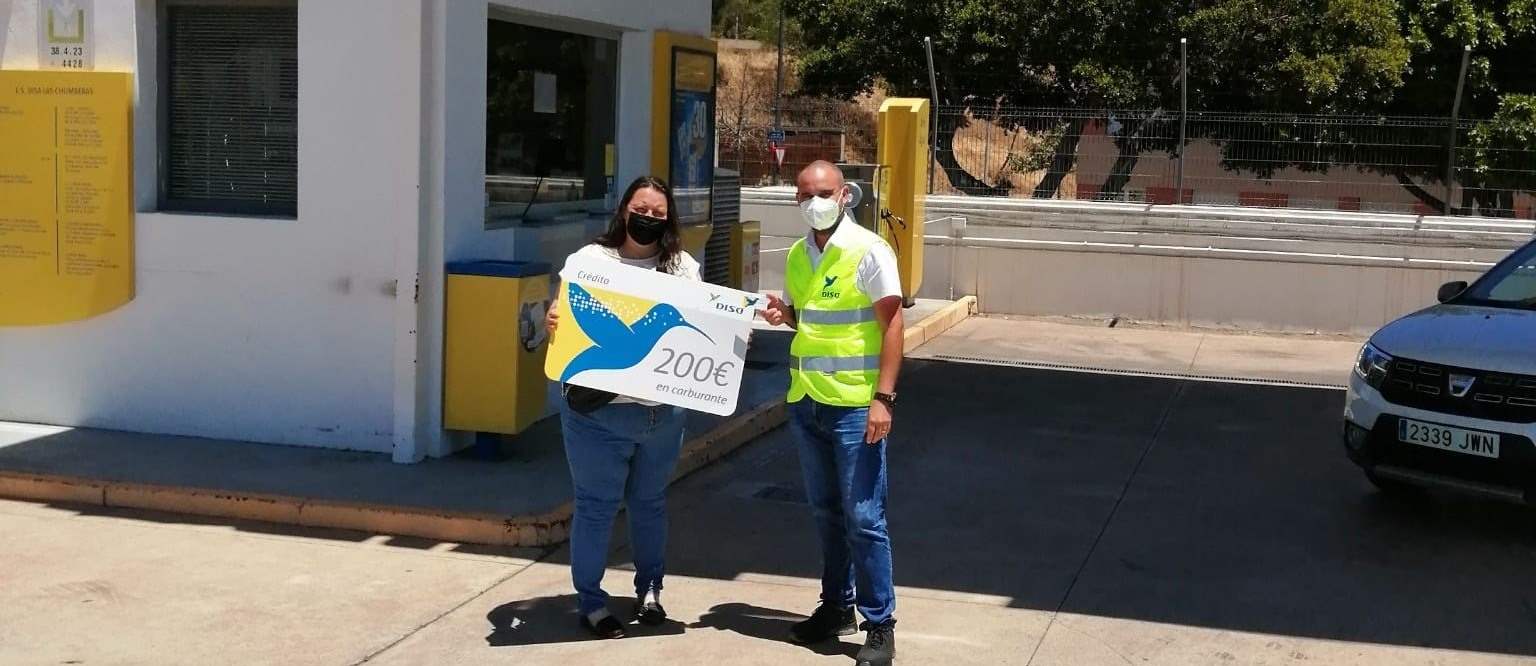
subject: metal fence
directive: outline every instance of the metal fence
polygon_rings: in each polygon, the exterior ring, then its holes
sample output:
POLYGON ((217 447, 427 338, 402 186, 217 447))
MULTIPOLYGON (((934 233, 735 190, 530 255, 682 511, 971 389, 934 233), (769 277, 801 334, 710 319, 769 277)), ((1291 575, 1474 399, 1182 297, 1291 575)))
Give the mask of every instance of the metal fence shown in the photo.
POLYGON ((768 132, 773 126, 773 110, 771 103, 749 110, 731 109, 729 104, 720 104, 717 119, 720 166, 739 171, 743 187, 760 186, 782 181, 792 182, 794 174, 811 162, 819 159, 840 163, 872 162, 875 158, 877 111, 859 103, 815 98, 794 98, 785 100, 780 111, 780 122, 785 134, 785 154, 783 164, 779 165, 768 141, 768 132))
POLYGON ((1450 162, 1453 122, 1447 118, 1358 117, 1192 112, 1184 119, 1177 110, 1104 110, 940 107, 937 116, 934 192, 966 195, 1322 209, 1441 215, 1448 200, 1452 214, 1531 218, 1536 179, 1536 152, 1475 141, 1478 121, 1455 122, 1455 163, 1450 162))
MULTIPOLYGON (((1536 152, 1490 140, 1480 121, 1427 117, 1369 117, 1191 111, 1185 118, 1177 109, 1099 110, 968 106, 939 106, 935 115, 933 193, 1147 203, 1277 207, 1431 215, 1450 214, 1532 219, 1536 201, 1536 152)), ((877 104, 795 98, 784 103, 785 163, 778 171, 767 140, 772 107, 721 132, 720 166, 741 170, 743 186, 768 184, 815 159, 849 162, 874 162, 877 104)))

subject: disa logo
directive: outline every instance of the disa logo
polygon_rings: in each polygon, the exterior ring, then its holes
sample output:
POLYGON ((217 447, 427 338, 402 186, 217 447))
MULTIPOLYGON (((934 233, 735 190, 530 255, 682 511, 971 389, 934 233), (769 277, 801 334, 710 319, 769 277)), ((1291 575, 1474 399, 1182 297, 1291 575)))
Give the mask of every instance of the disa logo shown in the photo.
POLYGON ((756 299, 743 299, 747 302, 742 306, 735 306, 725 302, 721 301, 722 295, 713 293, 710 297, 710 301, 714 306, 718 310, 734 314, 745 314, 746 308, 756 303, 756 299))
POLYGON ((824 279, 825 281, 824 287, 821 293, 821 298, 836 299, 841 297, 841 291, 833 291, 834 284, 838 278, 837 276, 829 276, 824 279))

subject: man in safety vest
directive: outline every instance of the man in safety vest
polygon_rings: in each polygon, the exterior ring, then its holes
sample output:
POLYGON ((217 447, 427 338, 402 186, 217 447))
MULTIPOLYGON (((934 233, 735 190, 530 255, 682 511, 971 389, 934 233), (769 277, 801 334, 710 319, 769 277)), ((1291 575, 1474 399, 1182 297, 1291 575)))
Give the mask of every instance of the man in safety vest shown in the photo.
POLYGON ((769 324, 793 326, 797 331, 791 347, 789 406, 798 441, 807 497, 813 511, 823 552, 822 601, 811 618, 792 627, 792 641, 810 643, 856 632, 854 608, 863 616, 867 638, 856 663, 874 666, 890 663, 894 656, 894 592, 891 548, 885 513, 887 494, 886 451, 896 397, 895 389, 903 354, 903 299, 896 257, 882 237, 858 225, 847 213, 848 192, 839 168, 821 160, 802 169, 797 180, 797 203, 810 232, 793 246, 787 257, 784 298, 769 296, 767 308, 760 313, 769 324))

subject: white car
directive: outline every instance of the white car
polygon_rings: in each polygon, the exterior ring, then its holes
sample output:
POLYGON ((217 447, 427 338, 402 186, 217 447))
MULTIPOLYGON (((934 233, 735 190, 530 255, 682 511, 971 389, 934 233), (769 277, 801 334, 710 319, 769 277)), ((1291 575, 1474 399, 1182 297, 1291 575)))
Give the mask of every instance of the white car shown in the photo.
POLYGON ((1536 503, 1536 245, 1535 241, 1514 252, 1473 283, 1455 282, 1440 287, 1439 304, 1395 321, 1376 332, 1361 351, 1351 378, 1344 415, 1344 442, 1349 458, 1362 467, 1370 480, 1386 492, 1436 487, 1513 501, 1536 503))

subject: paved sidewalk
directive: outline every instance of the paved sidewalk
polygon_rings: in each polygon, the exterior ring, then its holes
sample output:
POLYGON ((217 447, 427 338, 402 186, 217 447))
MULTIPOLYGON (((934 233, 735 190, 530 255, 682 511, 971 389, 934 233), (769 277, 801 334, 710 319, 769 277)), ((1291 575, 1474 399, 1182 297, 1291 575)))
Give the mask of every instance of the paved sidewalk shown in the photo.
POLYGON ((443 548, 417 540, 372 536, 366 533, 292 528, 245 521, 203 523, 194 517, 83 506, 57 507, 0 499, 0 657, 0 663, 11 665, 76 664, 277 664, 343 666, 356 663, 478 593, 524 570, 542 551, 499 550, 492 554, 443 548))
POLYGON ((1274 383, 1289 383, 1307 386, 1344 387, 1363 340, 1342 336, 1269 334, 1228 331, 1128 326, 1108 327, 1105 322, 1051 318, 984 317, 969 318, 913 354, 915 358, 985 362, 1024 367, 1274 383))

